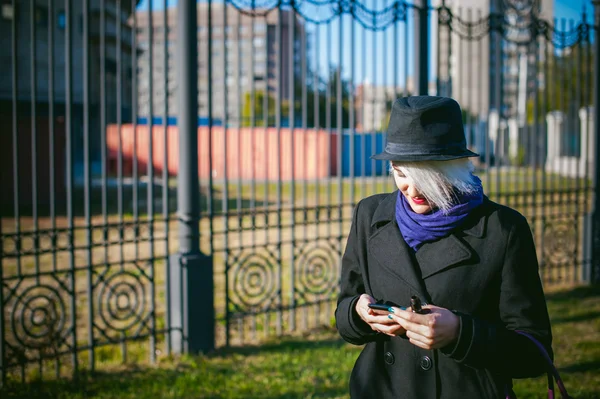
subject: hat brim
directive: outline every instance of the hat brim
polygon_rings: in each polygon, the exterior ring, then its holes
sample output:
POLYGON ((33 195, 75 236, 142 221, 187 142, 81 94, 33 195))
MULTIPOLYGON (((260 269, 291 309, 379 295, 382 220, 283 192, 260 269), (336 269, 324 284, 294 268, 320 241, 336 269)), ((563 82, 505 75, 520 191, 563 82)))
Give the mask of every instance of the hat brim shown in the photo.
POLYGON ((469 150, 465 150, 458 154, 430 154, 432 153, 424 154, 394 154, 384 151, 380 153, 374 155, 369 158, 376 160, 399 161, 413 162, 424 161, 445 161, 464 158, 473 157, 479 157, 480 155, 476 153, 469 150))

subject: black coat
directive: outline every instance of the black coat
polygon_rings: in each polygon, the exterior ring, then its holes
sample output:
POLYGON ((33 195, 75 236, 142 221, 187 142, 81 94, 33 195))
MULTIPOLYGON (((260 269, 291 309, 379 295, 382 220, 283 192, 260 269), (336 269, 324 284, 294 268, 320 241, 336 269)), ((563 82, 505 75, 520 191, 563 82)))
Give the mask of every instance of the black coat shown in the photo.
POLYGON ((533 239, 527 220, 518 212, 485 199, 483 204, 474 210, 465 223, 448 237, 423 245, 416 253, 408 247, 401 235, 395 217, 396 192, 366 198, 357 204, 342 264, 341 289, 335 316, 338 330, 343 339, 355 345, 365 345, 350 376, 350 393, 353 398, 505 398, 505 384, 512 384, 512 378, 536 377, 545 371, 545 364, 536 347, 526 338, 512 331, 523 330, 532 334, 544 344, 551 354, 551 329, 538 269, 537 258, 533 239), (460 317, 460 333, 456 344, 437 350, 425 350, 411 344, 405 336, 393 337, 374 332, 356 313, 355 304, 362 292, 397 306, 409 306, 411 296, 417 294, 425 302, 454 311, 460 317))

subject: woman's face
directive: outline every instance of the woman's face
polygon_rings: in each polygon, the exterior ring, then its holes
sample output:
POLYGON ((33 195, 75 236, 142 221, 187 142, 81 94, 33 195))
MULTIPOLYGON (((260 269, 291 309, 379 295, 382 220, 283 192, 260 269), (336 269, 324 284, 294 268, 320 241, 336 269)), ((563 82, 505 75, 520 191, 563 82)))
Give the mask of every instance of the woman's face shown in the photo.
POLYGON ((393 175, 397 186, 401 193, 405 196, 413 211, 418 214, 425 214, 431 212, 432 208, 426 198, 422 196, 420 192, 419 192, 411 179, 405 176, 399 168, 394 168, 394 172, 393 175))

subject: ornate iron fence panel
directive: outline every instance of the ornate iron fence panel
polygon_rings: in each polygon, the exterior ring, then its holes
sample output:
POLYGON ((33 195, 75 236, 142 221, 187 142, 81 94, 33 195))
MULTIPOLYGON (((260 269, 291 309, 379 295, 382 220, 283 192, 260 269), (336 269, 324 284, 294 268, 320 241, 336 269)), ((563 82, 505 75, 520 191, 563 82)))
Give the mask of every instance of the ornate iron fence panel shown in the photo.
POLYGON ((166 169, 152 158, 158 158, 153 146, 167 142, 166 126, 155 126, 152 140, 143 133, 149 126, 140 124, 138 110, 141 87, 151 83, 136 79, 136 66, 147 54, 142 51, 144 39, 137 35, 138 21, 152 11, 137 8, 139 2, 128 0, 7 1, 3 3, 0 27, 3 45, 0 90, 0 115, 5 131, 2 135, 1 232, 2 251, 0 273, 0 383, 45 379, 75 375, 81 370, 94 370, 101 364, 155 360, 158 354, 169 351, 162 342, 169 326, 165 311, 167 257, 174 249, 172 240, 174 187, 166 169), (133 153, 126 138, 137 128, 138 134, 133 153), (139 154, 152 154, 142 160, 139 154))
POLYGON ((54 378, 121 362, 152 361, 164 354, 260 342, 271 337, 332 324, 342 255, 355 204, 368 195, 395 190, 386 164, 368 157, 382 148, 391 106, 397 96, 426 93, 452 96, 462 104, 468 145, 482 156, 474 161, 490 198, 517 208, 528 217, 537 242, 543 282, 547 285, 587 282, 600 273, 592 268, 594 206, 597 126, 592 83, 598 80, 595 29, 585 12, 578 23, 555 21, 543 2, 504 1, 501 8, 457 9, 438 1, 427 6, 395 0, 343 1, 233 0, 177 3, 179 10, 168 1, 101 0, 13 1, 3 5, 0 40, 10 52, 0 54, 0 116, 11 131, 1 136, 2 190, 0 293, 0 382, 54 378), (195 300, 207 296, 211 313, 195 300), (200 268, 211 275, 193 274, 200 268))

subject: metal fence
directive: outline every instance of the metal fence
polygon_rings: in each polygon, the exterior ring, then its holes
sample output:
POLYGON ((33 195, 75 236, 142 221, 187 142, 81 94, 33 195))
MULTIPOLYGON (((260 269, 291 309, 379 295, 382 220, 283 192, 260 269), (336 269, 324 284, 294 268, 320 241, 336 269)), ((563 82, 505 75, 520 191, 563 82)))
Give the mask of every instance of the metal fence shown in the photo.
POLYGON ((385 164, 368 158, 385 144, 383 136, 393 99, 408 94, 437 94, 455 97, 462 104, 468 145, 482 156, 474 161, 489 198, 519 209, 528 218, 536 240, 542 278, 545 286, 593 282, 599 275, 597 204, 598 136, 598 31, 584 11, 580 22, 554 20, 545 2, 507 0, 470 10, 453 7, 442 1, 427 5, 387 0, 357 1, 182 1, 91 0, 11 1, 2 2, 0 44, 11 51, 0 54, 0 116, 7 131, 1 136, 2 188, 0 295, 0 382, 64 376, 113 363, 157 360, 157 356, 260 342, 270 337, 332 323, 341 257, 354 205, 365 196, 395 189, 385 164))

